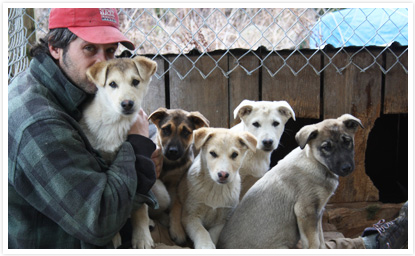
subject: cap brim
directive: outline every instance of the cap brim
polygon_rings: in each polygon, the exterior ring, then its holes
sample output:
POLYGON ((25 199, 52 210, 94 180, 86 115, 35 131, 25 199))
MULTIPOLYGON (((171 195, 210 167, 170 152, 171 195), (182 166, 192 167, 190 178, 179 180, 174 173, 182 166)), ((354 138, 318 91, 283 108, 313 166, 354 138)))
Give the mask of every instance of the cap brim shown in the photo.
POLYGON ((130 50, 134 50, 135 48, 134 44, 123 35, 117 28, 109 26, 97 26, 93 27, 69 27, 68 29, 73 33, 82 39, 88 42, 96 44, 103 44, 120 43, 130 50))

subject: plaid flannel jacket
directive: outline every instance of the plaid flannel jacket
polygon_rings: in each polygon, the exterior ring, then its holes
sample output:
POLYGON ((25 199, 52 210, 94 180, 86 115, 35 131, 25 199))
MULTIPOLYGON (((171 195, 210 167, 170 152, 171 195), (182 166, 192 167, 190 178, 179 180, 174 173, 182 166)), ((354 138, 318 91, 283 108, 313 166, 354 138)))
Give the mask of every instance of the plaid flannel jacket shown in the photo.
POLYGON ((152 195, 140 195, 140 186, 146 185, 145 192, 151 187, 155 180, 154 165, 150 157, 156 146, 150 139, 137 135, 130 138, 131 142, 124 142, 116 158, 111 166, 107 166, 97 152, 92 148, 77 122, 83 113, 78 109, 88 96, 82 90, 70 83, 50 57, 42 54, 31 61, 29 69, 19 76, 9 85, 8 102, 8 242, 9 248, 112 248, 112 239, 125 223, 133 207, 145 202, 154 207, 157 203, 152 195), (146 169, 151 175, 143 176, 138 169, 146 169), (140 175, 148 180, 140 182, 140 175))

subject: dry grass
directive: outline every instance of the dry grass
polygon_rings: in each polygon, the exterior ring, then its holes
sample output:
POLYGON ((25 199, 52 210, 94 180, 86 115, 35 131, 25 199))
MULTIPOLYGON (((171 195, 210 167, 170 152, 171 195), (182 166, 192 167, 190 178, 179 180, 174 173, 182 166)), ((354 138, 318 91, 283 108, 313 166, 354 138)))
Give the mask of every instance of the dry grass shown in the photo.
MULTIPOLYGON (((119 10, 121 29, 136 46, 136 53, 141 54, 172 54, 187 53, 195 48, 201 52, 208 52, 220 49, 234 49, 238 48, 255 50, 262 45, 270 50, 293 49, 307 47, 311 28, 317 22, 319 9, 280 9, 276 8, 268 9, 217 9, 211 8, 189 9, 139 9, 125 8, 119 10)), ((37 39, 47 31, 47 9, 35 9, 36 19, 40 22, 37 31, 37 39)))
POLYGON ((185 53, 195 49, 201 52, 208 52, 220 49, 232 49, 239 48, 256 50, 259 46, 264 46, 270 50, 293 49, 302 46, 308 47, 307 39, 310 34, 311 27, 316 23, 318 16, 315 9, 222 9, 205 8, 201 9, 175 9, 171 10, 157 9, 123 9, 120 14, 120 23, 123 31, 128 31, 127 35, 137 46, 137 52, 150 54, 185 53))

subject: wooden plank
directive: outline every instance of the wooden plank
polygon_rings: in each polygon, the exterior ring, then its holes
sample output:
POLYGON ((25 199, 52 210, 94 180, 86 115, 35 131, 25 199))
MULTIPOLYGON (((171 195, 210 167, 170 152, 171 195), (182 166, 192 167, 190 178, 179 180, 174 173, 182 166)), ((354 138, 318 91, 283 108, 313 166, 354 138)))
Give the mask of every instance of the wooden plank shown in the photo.
POLYGON ((380 202, 358 202, 354 203, 349 203, 327 204, 325 212, 323 216, 323 223, 329 223, 335 226, 336 230, 343 234, 346 238, 354 238, 360 236, 365 228, 370 227, 382 219, 389 221, 393 220, 398 214, 403 204, 383 204, 380 202))
MULTIPOLYGON (((228 66, 227 56, 223 58, 216 64, 222 55, 213 55, 209 56, 204 56, 200 58, 196 56, 187 57, 183 56, 174 61, 173 68, 169 73, 170 81, 170 108, 181 108, 188 111, 198 111, 204 115, 210 122, 210 127, 229 127, 228 89, 228 80, 216 65, 226 71, 228 66), (199 69, 205 76, 208 75, 205 80, 201 75, 197 69, 199 69), (182 76, 187 76, 182 80, 180 79, 177 72, 182 76), (192 71, 193 66, 192 62, 196 62, 195 67, 192 71), (191 60, 190 62, 187 58, 191 60)), ((169 61, 173 63, 174 57, 170 57, 169 61)))
MULTIPOLYGON (((365 172, 365 155, 368 137, 376 119, 380 116, 381 102, 381 90, 382 76, 381 71, 377 65, 373 65, 364 72, 355 66, 364 67, 369 67, 374 60, 368 52, 363 51, 353 56, 353 61, 354 65, 350 65, 339 74, 333 66, 340 67, 344 67, 353 54, 350 50, 347 54, 343 51, 336 55, 332 60, 333 65, 328 66, 324 73, 324 118, 336 118, 345 113, 349 113, 360 119, 365 127, 364 129, 359 129, 355 136, 355 169, 353 173, 346 177, 340 179, 340 183, 335 194, 329 202, 353 202, 378 201, 379 197, 378 191, 370 179, 365 172)), ((379 52, 372 54, 376 56, 379 52)), ((329 56, 334 56, 332 52, 329 56)), ((327 56, 324 61, 328 61, 327 56)))
POLYGON ((251 71, 260 66, 259 58, 252 54, 249 54, 241 58, 241 55, 233 55, 229 56, 229 62, 230 70, 234 69, 230 75, 229 80, 229 89, 230 93, 229 98, 229 107, 230 105, 229 114, 230 126, 236 125, 237 121, 235 123, 233 112, 236 107, 245 99, 256 101, 260 100, 259 99, 259 69, 255 70, 249 76, 244 69, 240 67, 243 66, 246 70, 251 71), (238 62, 240 66, 237 67, 238 62))
POLYGON ((35 13, 33 8, 27 8, 26 7, 25 12, 26 15, 23 15, 23 25, 26 30, 27 41, 28 47, 26 47, 26 56, 30 56, 29 52, 31 47, 35 45, 37 41, 35 30, 36 30, 36 27, 34 19, 35 19, 35 13))
POLYGON ((408 51, 402 55, 402 51, 394 51, 394 55, 388 50, 386 53, 386 70, 389 70, 385 77, 385 87, 384 106, 383 110, 385 114, 408 113, 408 75, 403 69, 402 64, 408 71, 408 51), (398 60, 396 56, 400 56, 398 60))
POLYGON ((302 55, 297 52, 288 58, 289 54, 285 53, 274 54, 268 57, 264 62, 265 67, 263 67, 262 76, 262 100, 285 100, 291 105, 297 117, 308 118, 320 118, 320 76, 314 71, 310 65, 316 68, 316 70, 320 70, 320 54, 313 55, 309 53, 302 55), (268 71, 267 68, 273 73, 274 73, 281 68, 273 78, 268 71), (294 75, 289 66, 296 72, 299 72, 298 75, 294 75))
POLYGON ((160 77, 164 72, 164 62, 163 58, 157 58, 155 60, 158 66, 157 69, 156 74, 152 77, 152 81, 150 82, 147 94, 144 99, 142 105, 143 110, 149 115, 154 111, 160 107, 166 107, 165 83, 165 76, 160 77), (156 75, 161 78, 159 80, 156 75))

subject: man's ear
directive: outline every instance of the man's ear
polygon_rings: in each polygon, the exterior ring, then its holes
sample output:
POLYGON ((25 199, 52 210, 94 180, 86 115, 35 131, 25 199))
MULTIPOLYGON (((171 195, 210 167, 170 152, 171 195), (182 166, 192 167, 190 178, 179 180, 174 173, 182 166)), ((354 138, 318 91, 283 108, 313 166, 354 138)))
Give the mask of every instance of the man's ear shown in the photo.
POLYGON ((108 64, 106 61, 102 61, 104 62, 99 62, 88 68, 86 72, 87 78, 96 85, 99 86, 97 85, 104 87, 106 80, 108 64))
POLYGON ((58 48, 51 45, 48 46, 49 50, 49 51, 52 57, 56 60, 60 60, 63 52, 63 49, 62 48, 58 48))

